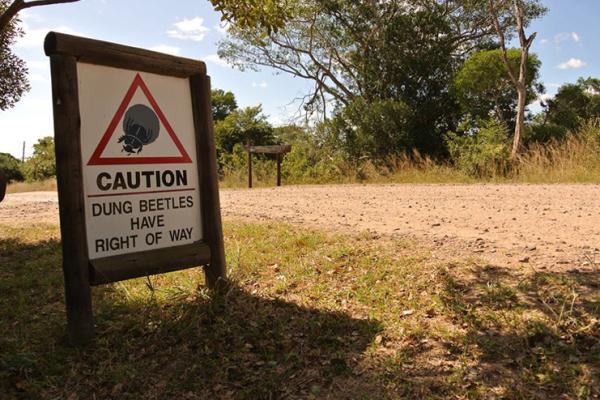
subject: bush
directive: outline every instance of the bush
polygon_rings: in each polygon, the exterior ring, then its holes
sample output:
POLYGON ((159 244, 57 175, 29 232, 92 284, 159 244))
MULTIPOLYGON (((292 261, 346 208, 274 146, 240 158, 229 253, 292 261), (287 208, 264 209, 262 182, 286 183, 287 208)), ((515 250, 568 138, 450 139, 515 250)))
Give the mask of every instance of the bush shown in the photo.
POLYGON ((370 102, 360 98, 337 112, 332 119, 318 126, 319 133, 330 147, 340 149, 354 162, 358 162, 362 158, 367 158, 379 163, 389 156, 411 151, 415 146, 414 139, 409 130, 408 125, 411 118, 411 110, 407 105, 399 101, 385 100, 370 102))
POLYGON ((222 120, 215 123, 215 131, 217 146, 219 152, 232 152, 236 144, 244 144, 250 142, 256 145, 265 145, 273 143, 273 129, 266 117, 262 112, 261 106, 234 110, 222 120))
POLYGON ((524 134, 523 141, 526 145, 537 143, 549 143, 553 141, 560 141, 565 139, 567 134, 567 130, 565 127, 550 123, 545 124, 534 124, 527 126, 524 134))
POLYGON ((0 153, 0 168, 4 173, 8 183, 15 181, 23 181, 24 178, 21 169, 22 168, 21 161, 16 158, 8 153, 0 153))
POLYGON ((22 171, 25 178, 28 182, 45 180, 56 176, 56 170, 55 149, 54 142, 52 137, 47 137, 39 139, 38 143, 34 145, 34 152, 32 157, 27 160, 23 165, 22 171))
POLYGON ((490 119, 479 123, 479 127, 462 126, 462 133, 449 132, 447 136, 447 144, 452 160, 456 167, 470 176, 480 178, 486 178, 506 175, 509 170, 510 164, 510 147, 511 145, 507 127, 504 123, 494 119, 490 119))

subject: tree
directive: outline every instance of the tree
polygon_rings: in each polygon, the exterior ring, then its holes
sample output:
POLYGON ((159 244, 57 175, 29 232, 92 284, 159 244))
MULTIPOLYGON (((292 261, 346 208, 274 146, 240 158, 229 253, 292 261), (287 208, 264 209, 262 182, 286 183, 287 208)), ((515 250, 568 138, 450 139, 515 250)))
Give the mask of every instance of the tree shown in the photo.
MULTIPOLYGON (((10 48, 18 37, 22 36, 23 32, 18 27, 18 20, 14 19, 5 28, 0 31, 0 110, 5 110, 12 107, 15 103, 19 101, 23 94, 29 90, 29 85, 27 79, 27 69, 24 61, 15 55, 10 48)), ((0 12, 4 12, 8 4, 8 0, 0 0, 0 12)))
POLYGON ((352 115, 359 115, 357 107, 381 100, 402 103, 412 108, 411 132, 419 139, 414 142, 426 152, 440 152, 444 144, 440 134, 451 127, 456 116, 449 116, 458 108, 448 94, 447 85, 458 64, 453 54, 453 41, 449 39, 450 27, 439 13, 440 9, 408 12, 402 1, 376 2, 357 2, 346 0, 319 0, 305 3, 293 20, 288 22, 283 30, 272 33, 266 38, 256 31, 232 28, 230 38, 220 43, 219 55, 243 69, 267 66, 314 82, 314 88, 301 99, 301 104, 309 114, 316 113, 323 117, 328 115, 328 106, 336 113, 353 104, 352 115), (361 97, 368 102, 354 102, 361 97))
POLYGON ((590 78, 581 78, 574 84, 566 84, 559 88, 558 92, 554 98, 547 101, 544 125, 547 123, 563 127, 574 132, 580 127, 581 123, 587 120, 600 117, 600 79, 590 78))
POLYGON ((291 10, 291 1, 283 0, 210 0, 216 11, 222 12, 222 20, 234 23, 240 27, 245 28, 254 28, 258 27, 265 30, 269 33, 277 30, 282 27, 289 17, 291 10))
MULTIPOLYGON (((508 75, 507 69, 502 57, 502 49, 476 51, 471 54, 457 74, 454 80, 453 89, 464 113, 472 120, 486 120, 492 117, 502 122, 513 130, 516 123, 517 93, 513 84, 508 75)), ((528 95, 526 103, 529 104, 537 98, 544 90, 543 86, 538 81, 541 63, 536 55, 531 55, 528 59, 527 93, 528 95)), ((513 68, 518 68, 521 60, 521 52, 517 49, 509 49, 507 53, 508 59, 513 68)))
POLYGON ((234 111, 238 108, 237 103, 234 94, 231 92, 226 92, 221 89, 213 89, 211 95, 212 101, 212 105, 213 119, 216 121, 221 121, 223 120, 234 111))
POLYGON ((528 37, 525 32, 526 22, 525 15, 527 8, 538 7, 540 13, 544 13, 544 9, 540 7, 537 0, 529 2, 524 2, 523 0, 489 0, 489 9, 492 23, 498 36, 499 41, 502 52, 502 59, 506 67, 509 76, 518 94, 517 103, 517 113, 513 139, 513 144, 511 152, 511 158, 515 159, 521 147, 521 140, 523 135, 526 107, 527 103, 528 61, 530 49, 537 34, 535 32, 528 37), (512 1, 512 12, 520 45, 520 50, 521 54, 518 72, 510 62, 506 45, 507 31, 500 25, 499 10, 502 7, 506 7, 509 1, 512 1))
POLYGON ((228 115, 224 120, 216 122, 215 130, 217 146, 218 150, 230 153, 236 144, 245 144, 249 142, 256 145, 262 145, 273 144, 274 140, 272 127, 262 112, 262 106, 250 107, 235 110, 228 115))
MULTIPOLYGON (((312 81, 312 89, 299 99, 301 107, 310 115, 317 114, 324 119, 339 112, 351 104, 367 104, 378 101, 391 101, 406 104, 411 110, 412 120, 407 121, 409 131, 415 138, 414 143, 423 153, 445 155, 443 133, 454 128, 459 118, 459 108, 448 87, 467 52, 489 45, 494 34, 484 0, 399 0, 377 1, 327 0, 309 0, 297 5, 284 27, 265 36, 264 30, 240 28, 234 24, 229 32, 230 36, 219 43, 219 55, 240 69, 258 69, 266 67, 312 81), (354 103, 357 98, 365 99, 366 103, 354 103)), ((508 10, 499 11, 499 21, 503 29, 509 29, 510 17, 508 10)), ((524 18, 528 20, 531 16, 528 9, 524 18)), ((403 147, 392 151, 405 151, 403 147)))
POLYGON ((56 166, 54 141, 52 137, 45 137, 37 141, 39 142, 34 145, 33 156, 26 161, 23 166, 23 172, 26 180, 31 181, 45 180, 56 176, 56 166))

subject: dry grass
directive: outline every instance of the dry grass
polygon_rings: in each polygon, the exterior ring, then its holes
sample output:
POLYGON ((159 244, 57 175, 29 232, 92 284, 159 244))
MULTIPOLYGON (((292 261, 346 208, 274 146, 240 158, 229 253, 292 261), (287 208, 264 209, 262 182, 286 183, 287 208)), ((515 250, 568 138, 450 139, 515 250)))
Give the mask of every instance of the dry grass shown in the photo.
POLYGON ((572 135, 562 142, 554 142, 544 145, 535 145, 520 157, 517 172, 507 179, 519 182, 538 183, 600 183, 600 154, 595 145, 577 136, 572 135))
POLYGON ((7 187, 7 193, 33 192, 36 191, 55 191, 57 188, 56 179, 49 179, 44 181, 28 182, 18 182, 10 183, 7 187))
MULTIPOLYGON (((366 159, 358 165, 332 160, 334 174, 329 171, 327 175, 301 176, 287 166, 284 159, 283 167, 285 184, 333 184, 356 183, 395 183, 458 184, 483 182, 502 183, 600 183, 600 120, 587 122, 576 134, 569 134, 565 140, 532 145, 522 154, 514 165, 501 168, 490 167, 489 171, 496 171, 488 176, 474 178, 448 163, 437 162, 416 152, 409 155, 402 155, 390 158, 380 165, 376 165, 366 159)), ((275 182, 275 161, 263 160, 255 174, 254 187, 273 186, 275 182)), ((232 171, 223 178, 222 187, 247 187, 247 172, 242 164, 239 170, 232 171)))

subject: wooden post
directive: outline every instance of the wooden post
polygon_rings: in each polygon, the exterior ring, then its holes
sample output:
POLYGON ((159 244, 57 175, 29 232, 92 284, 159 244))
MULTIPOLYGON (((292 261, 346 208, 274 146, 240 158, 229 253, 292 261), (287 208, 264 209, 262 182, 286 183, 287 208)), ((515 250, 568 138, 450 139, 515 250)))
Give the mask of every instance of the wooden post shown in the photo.
POLYGON ((83 191, 72 190, 81 186, 82 179, 81 150, 80 123, 76 58, 72 56, 51 55, 52 92, 54 111, 55 147, 57 163, 57 180, 59 199, 59 209, 61 221, 67 221, 71 223, 61 223, 61 232, 66 306, 69 338, 72 344, 79 345, 86 344, 92 341, 94 334, 94 329, 89 271, 89 261, 87 249, 83 191))
POLYGON ((210 263, 204 267, 208 288, 215 289, 219 288, 219 283, 223 283, 226 277, 226 263, 223 237, 218 184, 218 176, 214 130, 214 124, 212 115, 210 77, 200 73, 190 77, 190 81, 192 96, 192 104, 197 134, 197 143, 198 165, 201 183, 202 223, 204 241, 210 245, 210 263))
POLYGON ((277 153, 277 185, 278 187, 281 186, 281 154, 279 153, 277 153))
POLYGON ((249 149, 248 151, 248 187, 252 189, 252 153, 249 149))

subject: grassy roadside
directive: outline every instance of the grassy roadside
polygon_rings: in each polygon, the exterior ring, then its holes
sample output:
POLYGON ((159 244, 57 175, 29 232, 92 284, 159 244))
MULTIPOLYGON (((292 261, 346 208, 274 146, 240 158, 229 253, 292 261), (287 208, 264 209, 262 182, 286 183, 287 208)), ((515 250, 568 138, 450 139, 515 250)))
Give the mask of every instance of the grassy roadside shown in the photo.
POLYGON ((196 269, 94 288, 94 299, 98 337, 95 346, 79 351, 65 345, 58 227, 52 226, 29 226, 18 229, 0 225, 0 391, 8 398, 125 399, 181 399, 230 398, 255 399, 296 398, 332 399, 461 398, 591 399, 600 397, 600 274, 552 274, 523 269, 517 271, 481 263, 478 259, 436 261, 417 243, 405 241, 382 241, 369 235, 339 236, 299 229, 285 224, 258 225, 230 222, 225 226, 228 262, 233 283, 227 292, 216 296, 202 289, 202 274, 196 269))
POLYGON ((7 193, 33 192, 36 191, 57 191, 57 184, 55 179, 47 179, 49 180, 30 182, 16 182, 10 183, 7 187, 7 193))

